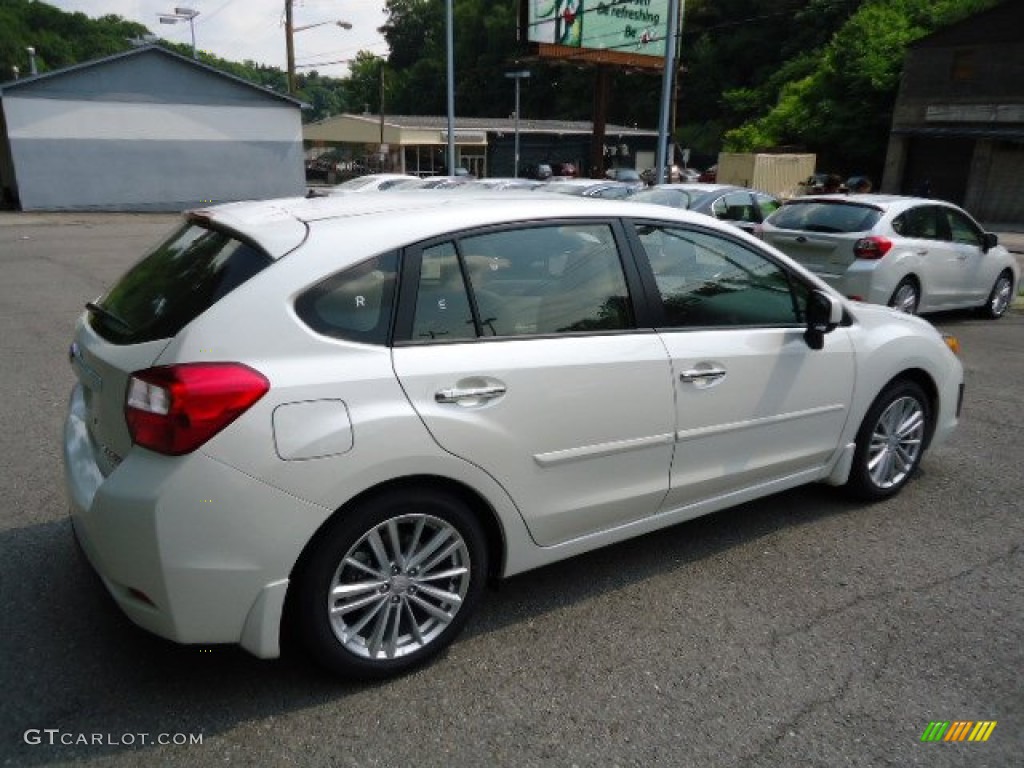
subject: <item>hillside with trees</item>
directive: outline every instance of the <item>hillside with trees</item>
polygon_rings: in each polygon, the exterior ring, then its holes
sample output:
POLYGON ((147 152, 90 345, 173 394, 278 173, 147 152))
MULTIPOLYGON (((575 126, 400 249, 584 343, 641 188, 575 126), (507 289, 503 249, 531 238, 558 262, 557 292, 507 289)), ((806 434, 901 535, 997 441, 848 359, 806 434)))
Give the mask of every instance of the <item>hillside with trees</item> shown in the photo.
MULTIPOLYGON (((786 148, 816 152, 826 167, 879 175, 906 45, 935 30, 996 4, 999 0, 687 0, 681 36, 675 136, 680 145, 692 148, 695 157, 712 158, 719 150, 756 151, 786 148)), ((593 70, 578 64, 527 60, 516 38, 517 0, 455 0, 456 111, 459 116, 491 117, 511 114, 513 85, 503 76, 510 68, 527 66, 533 75, 521 85, 522 116, 541 119, 590 119, 593 101, 593 70)), ((352 60, 348 78, 326 78, 314 71, 298 74, 298 97, 312 106, 303 117, 310 121, 341 112, 380 111, 393 114, 443 114, 446 108, 444 2, 440 0, 385 0, 388 20, 381 30, 391 51, 386 59, 362 51, 352 60)), ((41 72, 122 51, 151 30, 113 15, 93 20, 80 13, 67 14, 43 2, 0 0, 0 65, 7 76, 18 61, 24 73, 24 47, 34 45, 41 72)), ((617 71, 612 74, 609 122, 653 128, 657 123, 661 82, 659 74, 617 71)), ((200 52, 204 62, 261 85, 285 92, 285 72, 252 61, 232 62, 200 52)), ((188 56, 187 47, 161 42, 188 56)))

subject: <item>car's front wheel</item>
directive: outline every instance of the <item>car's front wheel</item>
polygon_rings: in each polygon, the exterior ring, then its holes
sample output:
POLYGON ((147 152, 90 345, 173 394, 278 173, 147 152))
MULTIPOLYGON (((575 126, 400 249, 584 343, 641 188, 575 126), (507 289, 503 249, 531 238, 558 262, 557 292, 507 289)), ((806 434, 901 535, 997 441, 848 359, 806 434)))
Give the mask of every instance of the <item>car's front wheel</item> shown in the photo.
POLYGON ((920 463, 930 428, 931 410, 928 399, 920 386, 909 380, 899 380, 888 385, 876 399, 868 411, 858 432, 851 474, 847 484, 848 489, 858 497, 869 500, 877 500, 896 495, 908 481, 920 463))
POLYGON ((993 319, 998 319, 1003 316, 1009 307, 1012 300, 1013 279, 1010 271, 1004 271, 998 277, 982 310, 986 317, 993 319))
POLYGON ((439 654, 461 630, 485 588, 487 552, 483 532, 472 511, 460 499, 432 488, 389 492, 370 499, 335 519, 293 581, 295 615, 299 637, 312 656, 325 666, 346 677, 368 679, 398 674, 439 654))
POLYGON ((906 278, 899 283, 889 300, 888 306, 909 314, 916 314, 919 303, 920 297, 919 289, 917 284, 912 278, 906 278))

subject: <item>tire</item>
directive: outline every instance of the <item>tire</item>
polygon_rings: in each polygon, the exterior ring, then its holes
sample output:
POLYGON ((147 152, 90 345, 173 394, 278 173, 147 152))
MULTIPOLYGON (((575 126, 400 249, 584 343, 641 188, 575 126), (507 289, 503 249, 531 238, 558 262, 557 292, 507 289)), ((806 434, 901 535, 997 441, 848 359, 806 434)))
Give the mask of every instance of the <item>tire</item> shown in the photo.
POLYGON ((994 284, 989 296, 981 310, 985 317, 995 320, 1001 318, 1006 312, 1012 302, 1013 279, 1010 271, 1004 271, 999 276, 994 284))
POLYGON ((915 280, 911 278, 904 278, 897 286, 889 300, 888 306, 909 314, 916 314, 920 300, 920 295, 919 288, 915 280))
POLYGON ((869 500, 880 500, 896 495, 910 479, 919 466, 931 428, 931 410, 928 400, 920 386, 910 380, 897 380, 886 387, 870 407, 857 434, 853 465, 846 489, 859 498, 869 500))
POLYGON ((369 499, 356 508, 341 514, 328 528, 294 580, 294 618, 299 641, 316 661, 341 676, 357 679, 375 679, 400 674, 435 657, 457 636, 482 596, 487 572, 487 548, 482 530, 472 511, 459 499, 433 489, 392 491, 369 499))

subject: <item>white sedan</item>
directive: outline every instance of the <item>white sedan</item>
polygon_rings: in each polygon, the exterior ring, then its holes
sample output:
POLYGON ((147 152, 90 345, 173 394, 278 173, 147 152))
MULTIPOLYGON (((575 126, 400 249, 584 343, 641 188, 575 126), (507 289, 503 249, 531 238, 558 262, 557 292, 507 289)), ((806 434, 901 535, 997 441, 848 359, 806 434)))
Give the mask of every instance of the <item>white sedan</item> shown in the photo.
POLYGON ((854 195, 823 195, 795 198, 767 218, 757 231, 763 239, 810 269, 843 294, 858 300, 891 306, 911 314, 956 309, 978 309, 991 319, 999 319, 1010 306, 1021 275, 1016 259, 962 209, 940 200, 884 195, 858 194, 854 195))
POLYGON ((509 192, 474 196, 441 190, 431 196, 413 193, 238 203, 187 213, 182 225, 85 310, 74 333, 70 359, 76 375, 64 432, 65 473, 75 533, 114 599, 135 623, 180 643, 237 643, 261 658, 278 656, 283 624, 290 621, 308 652, 331 670, 354 678, 394 675, 434 656, 453 640, 485 592, 487 582, 806 483, 823 481, 871 501, 895 494, 910 480, 929 446, 945 441, 957 424, 964 381, 954 342, 917 317, 848 301, 804 269, 745 233, 701 215, 652 205, 509 192))

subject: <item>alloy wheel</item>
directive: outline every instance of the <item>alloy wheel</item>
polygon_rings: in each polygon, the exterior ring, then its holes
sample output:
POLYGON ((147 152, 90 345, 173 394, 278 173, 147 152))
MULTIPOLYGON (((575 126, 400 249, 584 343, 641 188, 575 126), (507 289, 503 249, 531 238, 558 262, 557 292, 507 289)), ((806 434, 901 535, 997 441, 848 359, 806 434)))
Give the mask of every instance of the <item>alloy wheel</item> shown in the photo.
POLYGON ((463 605, 472 579, 469 548, 457 529, 445 520, 426 514, 408 514, 388 519, 367 531, 345 554, 331 579, 326 607, 332 632, 343 647, 356 656, 372 660, 394 659, 419 651, 432 643, 448 628, 463 605))
POLYGON ((913 397, 905 396, 892 402, 882 413, 873 430, 867 452, 867 468, 873 483, 880 489, 888 489, 901 484, 915 467, 922 450, 926 423, 926 414, 920 402, 913 397))

